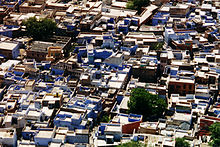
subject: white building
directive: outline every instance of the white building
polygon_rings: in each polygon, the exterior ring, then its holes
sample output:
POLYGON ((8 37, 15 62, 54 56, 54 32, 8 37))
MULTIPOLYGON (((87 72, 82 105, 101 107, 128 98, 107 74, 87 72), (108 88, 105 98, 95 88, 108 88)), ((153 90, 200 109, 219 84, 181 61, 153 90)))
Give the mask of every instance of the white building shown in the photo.
POLYGON ((52 138, 54 138, 55 133, 54 129, 53 131, 39 131, 39 132, 34 138, 35 144, 38 146, 48 146, 49 143, 52 142, 52 138))
POLYGON ((18 57, 19 53, 19 43, 11 42, 0 42, 0 55, 2 55, 6 57, 7 58, 11 58, 16 59, 18 57))
POLYGON ((11 146, 16 147, 17 145, 17 141, 16 130, 14 129, 5 129, 1 128, 0 131, 0 144, 7 146, 11 146))

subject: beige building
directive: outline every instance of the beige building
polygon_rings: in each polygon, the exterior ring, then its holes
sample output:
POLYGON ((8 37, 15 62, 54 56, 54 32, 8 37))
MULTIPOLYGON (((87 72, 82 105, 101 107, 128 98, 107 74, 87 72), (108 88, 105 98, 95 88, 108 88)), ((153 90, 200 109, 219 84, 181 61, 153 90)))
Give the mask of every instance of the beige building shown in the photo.
POLYGON ((49 47, 48 48, 48 53, 46 57, 46 60, 49 61, 54 61, 55 59, 59 59, 63 58, 63 51, 62 47, 58 46, 51 46, 49 47))
POLYGON ((176 6, 172 6, 170 9, 170 15, 181 16, 187 16, 185 15, 189 12, 190 8, 189 5, 181 4, 177 4, 176 6))
POLYGON ((40 12, 44 9, 46 4, 45 1, 46 0, 29 0, 25 2, 21 5, 20 6, 19 8, 21 13, 33 13, 40 12))

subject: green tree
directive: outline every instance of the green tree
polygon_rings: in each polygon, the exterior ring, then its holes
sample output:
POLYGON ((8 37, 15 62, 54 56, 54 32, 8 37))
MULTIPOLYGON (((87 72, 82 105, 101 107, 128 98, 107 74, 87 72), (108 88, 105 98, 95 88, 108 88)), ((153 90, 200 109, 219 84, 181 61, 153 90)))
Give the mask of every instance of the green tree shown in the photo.
POLYGON ((119 147, 146 147, 146 145, 140 142, 130 141, 131 142, 124 143, 120 145, 116 146, 119 147))
POLYGON ((158 50, 156 51, 161 50, 162 50, 164 43, 158 42, 159 43, 155 43, 150 46, 150 50, 158 50))
POLYGON ((110 117, 106 115, 105 115, 101 118, 100 122, 109 122, 110 121, 110 117))
POLYGON ((142 11, 141 10, 142 7, 145 7, 149 5, 150 4, 150 0, 129 0, 127 3, 126 8, 135 10, 139 11, 138 12, 139 15, 142 11))
POLYGON ((211 140, 210 145, 214 147, 219 147, 220 145, 220 123, 219 122, 212 124, 209 128, 209 129, 211 133, 211 140))
POLYGON ((143 115, 143 119, 146 120, 153 117, 159 118, 158 117, 162 116, 163 112, 166 110, 167 106, 167 105, 164 99, 159 98, 158 95, 154 95, 148 92, 144 89, 140 88, 136 88, 132 90, 129 102, 128 103, 129 111, 130 113, 141 114, 143 115))
POLYGON ((150 46, 150 50, 155 50, 157 54, 157 59, 160 60, 160 55, 163 48, 164 43, 160 42, 156 42, 158 43, 155 43, 150 46))
POLYGON ((186 138, 176 138, 176 140, 175 147, 190 147, 190 144, 184 139, 186 138))
POLYGON ((39 19, 39 20, 35 17, 31 17, 25 21, 23 21, 23 25, 26 26, 27 34, 28 35, 34 39, 35 40, 43 40, 47 39, 51 36, 52 36, 54 31, 55 31, 57 27, 55 22, 51 19, 47 18, 39 19))

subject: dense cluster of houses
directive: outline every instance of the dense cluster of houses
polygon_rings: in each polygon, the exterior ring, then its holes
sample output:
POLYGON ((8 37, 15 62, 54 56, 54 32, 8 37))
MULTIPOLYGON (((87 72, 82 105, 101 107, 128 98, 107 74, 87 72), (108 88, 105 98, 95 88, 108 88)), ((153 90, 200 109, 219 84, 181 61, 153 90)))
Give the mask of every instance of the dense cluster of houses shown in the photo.
POLYGON ((64 147, 71 146, 115 146, 132 140, 141 142, 149 146, 174 147, 176 138, 185 138, 193 146, 207 146, 210 139, 209 125, 220 121, 220 28, 219 24, 220 18, 220 0, 152 0, 149 6, 143 8, 142 14, 138 14, 136 10, 126 9, 127 0, 85 0, 81 1, 71 0, 0 0, 0 7, 0 135, 0 145, 25 147, 38 146, 64 147), (142 115, 128 113, 128 104, 131 92, 135 88, 143 88, 150 93, 155 94, 166 101, 168 106, 163 118, 156 121, 144 122, 142 115), (26 29, 21 23, 31 17, 53 19, 57 25, 57 29, 53 37, 47 40, 34 40, 30 37, 24 36, 26 29), (110 120, 104 121, 103 117, 110 120))

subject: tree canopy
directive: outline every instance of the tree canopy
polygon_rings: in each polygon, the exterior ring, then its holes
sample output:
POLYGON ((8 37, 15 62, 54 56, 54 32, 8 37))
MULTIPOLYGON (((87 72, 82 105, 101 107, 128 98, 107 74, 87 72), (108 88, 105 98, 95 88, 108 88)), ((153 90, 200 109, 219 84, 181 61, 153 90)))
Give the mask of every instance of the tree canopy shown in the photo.
POLYGON ((124 143, 120 145, 116 146, 119 147, 146 147, 146 145, 140 142, 130 141, 131 142, 124 143))
POLYGON ((108 115, 104 115, 101 119, 100 122, 109 122, 110 121, 110 117, 108 115))
POLYGON ((219 123, 215 123, 210 126, 209 129, 211 133, 211 139, 212 141, 210 143, 211 146, 215 147, 219 147, 220 145, 220 123, 218 122, 219 123))
POLYGON ((145 7, 149 5, 150 4, 150 0, 129 0, 127 3, 126 8, 135 10, 139 11, 138 12, 139 15, 142 11, 141 10, 142 7, 145 7))
POLYGON ((164 43, 158 42, 156 43, 155 43, 150 46, 150 50, 162 50, 164 43))
POLYGON ((175 147, 190 147, 190 144, 184 139, 186 138, 176 138, 176 140, 175 147))
POLYGON ((57 27, 55 22, 51 19, 47 18, 39 19, 39 20, 35 17, 31 17, 22 23, 24 24, 22 25, 26 26, 27 34, 27 35, 31 36, 34 40, 43 40, 48 39, 48 37, 52 36, 53 32, 55 31, 57 27))
POLYGON ((153 117, 160 117, 166 109, 167 107, 166 101, 165 100, 158 97, 158 95, 154 95, 148 92, 144 89, 140 88, 136 88, 132 90, 129 102, 128 101, 129 112, 132 113, 139 114, 143 115, 143 119, 146 120, 153 117))

